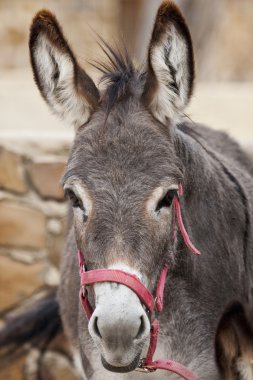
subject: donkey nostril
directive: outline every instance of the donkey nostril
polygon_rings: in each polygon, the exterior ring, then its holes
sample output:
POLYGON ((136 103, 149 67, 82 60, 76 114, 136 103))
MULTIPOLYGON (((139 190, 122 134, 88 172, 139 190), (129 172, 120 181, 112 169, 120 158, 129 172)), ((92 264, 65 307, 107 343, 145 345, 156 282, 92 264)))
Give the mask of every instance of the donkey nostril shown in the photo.
POLYGON ((94 319, 93 326, 94 332, 101 340, 102 338, 102 336, 99 330, 98 325, 98 317, 95 317, 94 319))
POLYGON ((141 322, 140 323, 140 327, 138 332, 135 338, 135 339, 139 339, 142 338, 143 335, 145 331, 145 323, 144 318, 142 315, 140 318, 141 322))

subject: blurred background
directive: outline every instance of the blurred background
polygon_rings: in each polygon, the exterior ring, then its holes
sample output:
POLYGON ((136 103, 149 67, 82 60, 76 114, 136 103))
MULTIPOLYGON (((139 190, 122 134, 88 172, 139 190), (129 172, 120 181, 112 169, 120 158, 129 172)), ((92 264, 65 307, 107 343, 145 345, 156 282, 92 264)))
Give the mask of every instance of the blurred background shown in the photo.
MULTIPOLYGON (((35 297, 47 287, 57 286, 59 279, 59 263, 63 250, 66 219, 66 207, 59 184, 59 180, 64 169, 68 153, 74 134, 73 130, 51 115, 34 84, 29 62, 28 41, 29 27, 33 16, 40 8, 48 8, 56 14, 79 61, 96 81, 98 75, 87 62, 103 56, 99 50, 94 31, 102 35, 105 40, 111 42, 124 39, 129 50, 136 60, 142 62, 145 58, 153 22, 160 0, 0 0, 0 44, 1 48, 0 63, 0 327, 15 311, 16 307, 22 305, 30 296, 35 297)), ((193 120, 202 122, 214 128, 225 130, 237 139, 253 158, 253 0, 177 0, 191 29, 195 52, 196 68, 196 80, 195 93, 187 110, 188 114, 193 120)), ((61 336, 50 347, 42 362, 44 370, 43 380, 78 379, 68 357, 68 347, 61 336)), ((32 369, 34 351, 0 367, 0 378, 10 380, 35 379, 32 369)))

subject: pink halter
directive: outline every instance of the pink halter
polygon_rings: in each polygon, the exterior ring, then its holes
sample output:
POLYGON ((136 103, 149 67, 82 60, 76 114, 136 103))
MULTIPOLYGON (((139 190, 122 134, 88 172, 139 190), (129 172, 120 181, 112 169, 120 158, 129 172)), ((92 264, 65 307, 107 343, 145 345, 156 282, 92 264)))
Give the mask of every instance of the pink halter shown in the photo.
MULTIPOLYGON (((131 274, 121 270, 111 269, 100 269, 88 271, 85 271, 85 266, 84 257, 81 251, 79 249, 78 254, 81 283, 81 287, 79 297, 88 320, 90 319, 94 311, 89 301, 86 286, 99 282, 114 282, 122 284, 128 287, 137 294, 140 300, 145 306, 150 314, 151 316, 154 311, 161 312, 163 309, 164 288, 169 265, 166 263, 160 274, 156 290, 156 297, 154 298, 147 288, 143 285, 137 276, 131 274)), ((156 318, 151 325, 150 338, 150 342, 146 358, 142 359, 137 370, 145 372, 152 372, 158 369, 163 369, 177 374, 186 380, 197 380, 196 376, 189 370, 181 364, 171 360, 159 360, 153 361, 153 357, 156 348, 159 328, 159 323, 156 318)), ((192 253, 196 255, 200 255, 200 253, 192 243, 183 224, 179 199, 182 195, 182 185, 179 183, 179 189, 173 200, 173 204, 177 223, 185 244, 192 253)))

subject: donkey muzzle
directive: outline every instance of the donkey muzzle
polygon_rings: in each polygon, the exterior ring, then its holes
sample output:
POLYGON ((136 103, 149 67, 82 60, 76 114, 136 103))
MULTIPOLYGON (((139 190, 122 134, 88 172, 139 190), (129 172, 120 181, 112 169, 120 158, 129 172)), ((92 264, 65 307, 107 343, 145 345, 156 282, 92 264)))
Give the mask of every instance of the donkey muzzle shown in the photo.
POLYGON ((143 307, 137 295, 127 287, 120 284, 116 287, 115 284, 106 282, 94 285, 94 292, 96 296, 96 307, 90 319, 88 327, 90 334, 98 348, 102 356, 102 362, 107 369, 119 372, 127 372, 132 370, 137 367, 141 352, 145 342, 150 332, 150 322, 146 312, 143 307))

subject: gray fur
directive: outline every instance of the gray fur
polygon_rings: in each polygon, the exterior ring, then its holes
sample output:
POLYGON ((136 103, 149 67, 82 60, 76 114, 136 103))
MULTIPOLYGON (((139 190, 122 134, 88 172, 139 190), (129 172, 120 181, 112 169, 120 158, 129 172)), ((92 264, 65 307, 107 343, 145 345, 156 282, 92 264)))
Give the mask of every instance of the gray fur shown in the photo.
MULTIPOLYGON (((72 174, 79 177, 89 188, 94 197, 96 208, 94 219, 87 226, 85 236, 80 243, 88 262, 92 259, 93 267, 107 268, 115 258, 113 254, 115 232, 122 234, 123 247, 117 254, 150 278, 150 290, 154 291, 158 275, 167 257, 171 264, 166 286, 165 309, 159 318, 162 333, 159 342, 164 357, 170 357, 187 365, 197 373, 200 379, 214 380, 219 379, 214 358, 214 337, 217 324, 226 305, 235 298, 248 303, 252 297, 252 207, 253 165, 236 144, 223 134, 186 122, 176 128, 173 134, 166 132, 163 126, 156 123, 142 107, 130 98, 110 113, 105 126, 102 121, 103 113, 95 114, 89 125, 79 129, 71 154, 65 178, 72 174), (181 204, 184 222, 192 240, 202 253, 201 257, 193 257, 183 244, 179 231, 174 258, 169 253, 173 248, 169 236, 159 236, 143 214, 143 204, 147 195, 165 177, 172 177, 179 181, 183 180, 184 195, 181 204)), ((89 358, 94 349, 87 332, 87 322, 78 300, 79 281, 76 254, 76 244, 70 244, 63 262, 63 282, 61 286, 59 299, 62 309, 62 317, 73 344, 80 345, 89 358), (78 315, 79 330, 72 321, 78 315)), ((96 366, 91 360, 96 379, 106 378, 106 372, 99 370, 100 375, 96 374, 96 366)), ((75 240, 73 229, 68 238, 75 240)), ((134 374, 136 379, 142 375, 134 374)), ((156 373, 155 378, 162 375, 156 373)))
MULTIPOLYGON (((136 70, 130 61, 109 48, 107 55, 112 63, 112 69, 108 71, 108 66, 102 64, 102 70, 108 85, 101 97, 98 107, 91 115, 87 123, 78 129, 63 180, 63 185, 75 177, 89 193, 93 206, 91 214, 80 223, 72 215, 61 272, 61 283, 58 295, 63 323, 74 350, 79 353, 86 378, 91 380, 118 379, 145 379, 146 375, 131 372, 127 374, 111 374, 102 367, 97 350, 88 333, 87 321, 78 298, 79 282, 77 255, 78 248, 84 252, 88 269, 107 268, 119 260, 139 271, 149 279, 148 289, 154 294, 159 274, 165 262, 169 261, 170 267, 165 289, 165 308, 159 319, 161 327, 157 353, 160 358, 171 358, 189 367, 203 380, 221 380, 215 360, 214 341, 217 325, 227 304, 233 300, 238 300, 244 303, 252 303, 253 241, 252 211, 253 203, 253 164, 237 144, 226 135, 189 122, 185 119, 179 124, 167 117, 160 123, 145 99, 145 91, 151 87, 149 81, 156 84, 153 71, 145 72, 136 70), (182 215, 187 230, 193 243, 202 253, 201 257, 194 257, 184 244, 178 230, 175 242, 171 236, 171 217, 166 228, 161 230, 160 225, 152 219, 145 208, 146 202, 150 195, 165 179, 177 184, 182 183, 184 192, 181 202, 182 215)), ((172 21, 182 25, 183 20, 175 7, 166 2, 160 8, 173 7, 172 21)), ((159 371, 148 376, 149 379, 177 378, 169 373, 159 371)), ((179 27, 185 43, 190 43, 186 27, 179 27)), ((171 13, 162 12, 162 32, 171 13)), ((153 96, 151 89, 148 98, 153 96)))

